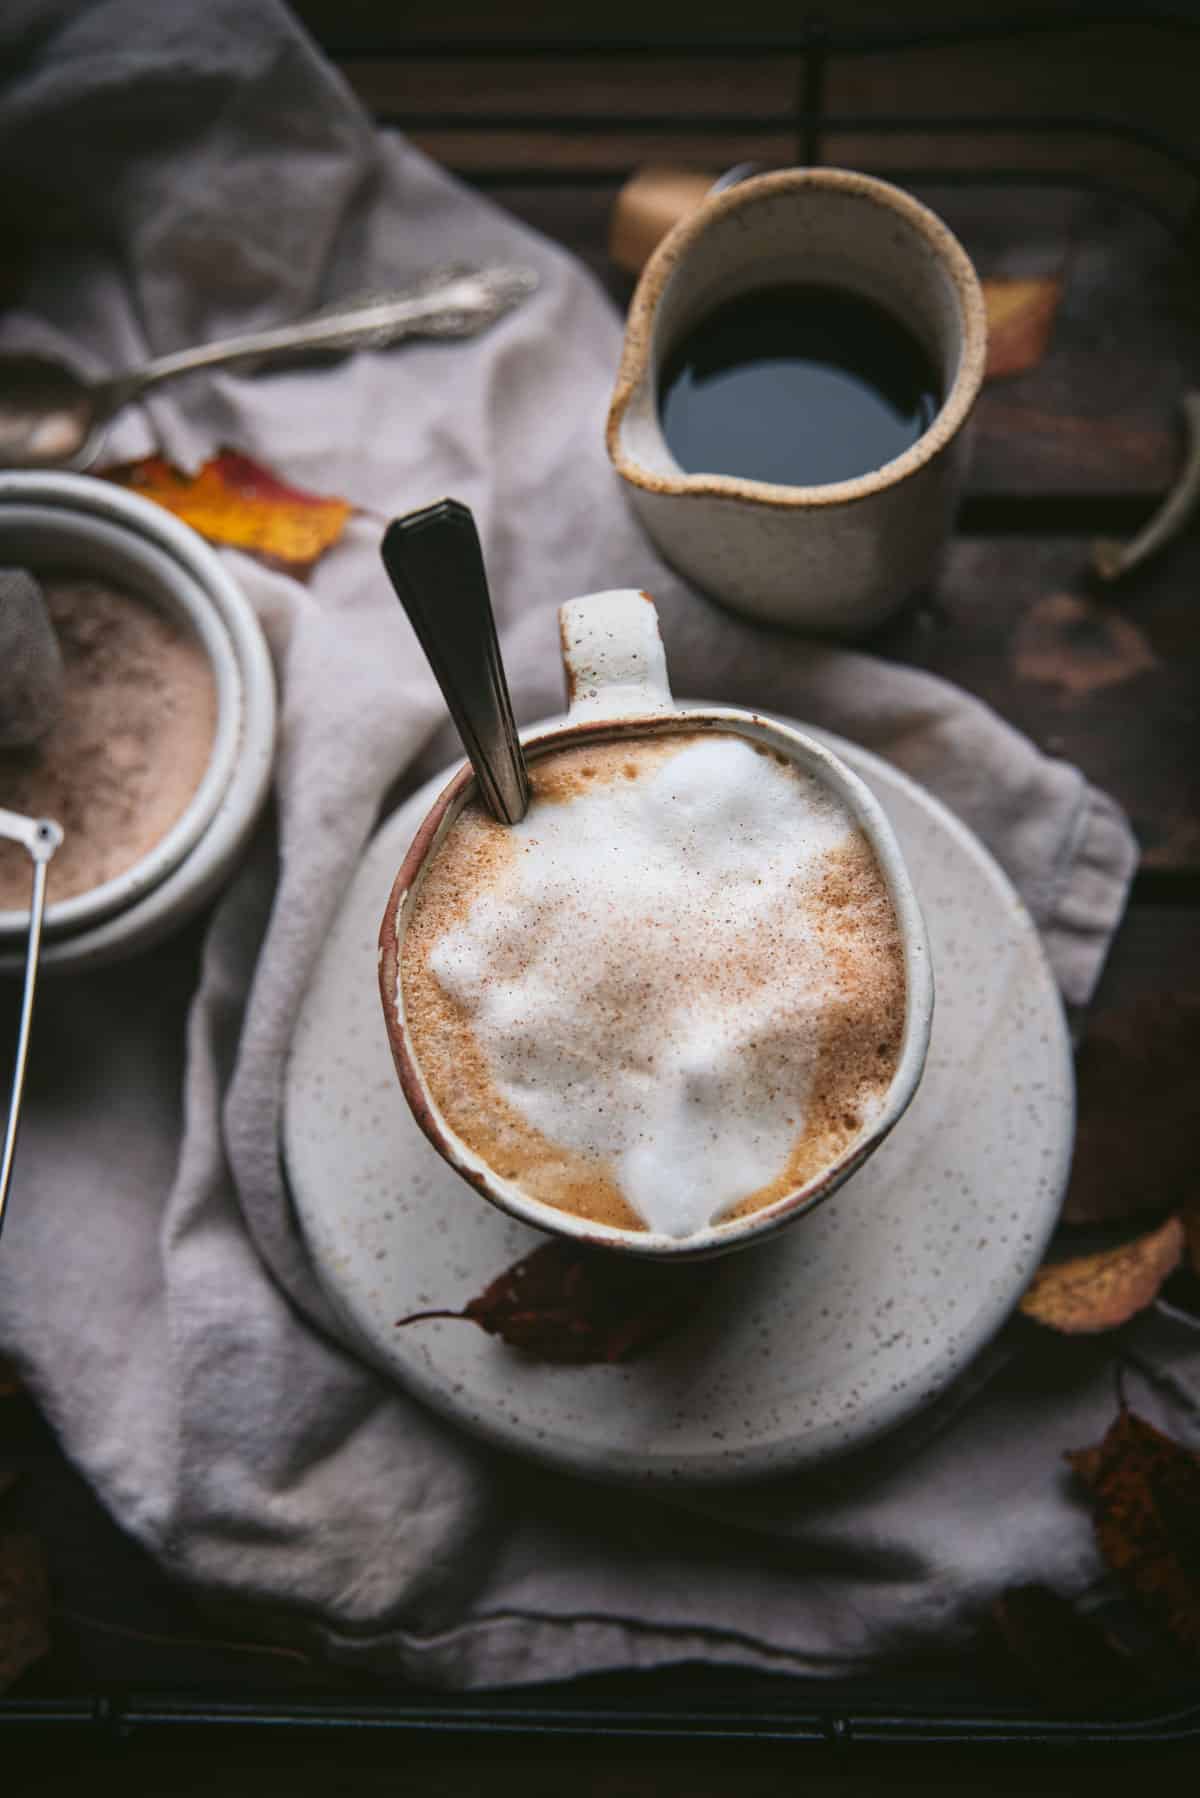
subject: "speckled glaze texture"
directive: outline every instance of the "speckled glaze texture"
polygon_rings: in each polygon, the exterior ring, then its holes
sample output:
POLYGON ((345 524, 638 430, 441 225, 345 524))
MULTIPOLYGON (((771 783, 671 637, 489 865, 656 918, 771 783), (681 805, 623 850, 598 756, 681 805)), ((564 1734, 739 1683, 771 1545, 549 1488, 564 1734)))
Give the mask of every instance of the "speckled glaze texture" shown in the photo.
POLYGON ((302 1231, 349 1339, 380 1368, 451 1419, 500 1445, 594 1478, 656 1484, 733 1481, 814 1465, 863 1445, 916 1413, 943 1391, 1005 1320, 1038 1264, 1058 1212, 1073 1139, 1073 1073, 1059 999, 1029 916, 999 868, 968 830, 911 781, 853 745, 822 738, 868 785, 893 824, 925 915, 939 996, 924 1077, 907 1114, 864 1169, 804 1222, 717 1264, 716 1283, 690 1324, 651 1353, 625 1366, 567 1367, 539 1365, 464 1322, 432 1320, 397 1329, 396 1320, 419 1309, 460 1306, 544 1237, 475 1195, 431 1145, 399 1097, 375 984, 378 922, 399 861, 438 792, 433 782, 386 821, 356 872, 306 995, 286 1073, 284 1159, 302 1231))
POLYGON ((796 630, 845 637, 860 634, 882 619, 928 578, 949 532, 968 458, 968 420, 984 374, 987 332, 982 291, 966 252, 934 213, 887 183, 848 170, 812 169, 777 172, 744 182, 709 200, 668 234, 644 269, 632 304, 607 426, 608 452, 646 529, 668 561, 703 589, 740 611, 796 630), (795 488, 719 475, 685 474, 674 460, 660 430, 657 395, 660 373, 671 350, 705 313, 746 291, 786 281, 823 283, 852 290, 885 307, 916 333, 941 373, 945 399, 929 430, 903 455, 855 480, 795 488))
MULTIPOLYGON (((204 779, 179 820, 154 848, 131 868, 92 891, 47 907, 40 965, 48 972, 73 972, 119 960, 165 937, 215 895, 238 862, 268 796, 274 765, 277 714, 274 676, 264 634, 250 603, 217 554, 188 526, 149 501, 104 479, 45 471, 0 473, 0 558, 30 565, 81 567, 133 589, 190 625, 213 665, 219 705, 216 739, 204 779)), ((26 913, 0 913, 0 976, 23 969, 26 913)))
POLYGON ((739 708, 678 707, 671 698, 655 607, 647 594, 633 589, 602 592, 571 601, 560 608, 560 631, 571 701, 567 725, 559 730, 522 737, 528 758, 588 742, 707 730, 736 734, 783 755, 828 788, 848 811, 875 854, 894 908, 904 955, 905 1012, 898 1064, 876 1118, 839 1156, 794 1190, 759 1210, 679 1237, 648 1229, 635 1231, 585 1220, 534 1198, 490 1166, 444 1120, 423 1075, 404 1013, 399 977, 401 946, 424 871, 459 812, 477 790, 471 770, 462 770, 437 798, 401 860, 379 923, 379 994, 397 1076, 413 1116, 434 1147, 475 1191, 525 1224, 607 1250, 662 1260, 700 1259, 742 1248, 806 1215, 860 1169, 900 1120, 920 1082, 929 1039, 934 993, 925 925, 894 833, 868 788, 821 744, 786 726, 739 708))

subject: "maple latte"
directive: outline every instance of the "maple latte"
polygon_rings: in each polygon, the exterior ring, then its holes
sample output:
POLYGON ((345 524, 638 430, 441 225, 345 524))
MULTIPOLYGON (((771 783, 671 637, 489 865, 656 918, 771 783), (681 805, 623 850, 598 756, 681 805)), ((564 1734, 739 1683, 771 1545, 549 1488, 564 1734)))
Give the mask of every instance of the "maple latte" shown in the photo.
POLYGON ((399 948, 398 991, 383 996, 401 1015, 425 1088, 445 1123, 490 1169, 532 1198, 591 1222, 678 1239, 756 1212, 802 1187, 870 1135, 885 1109, 905 1034, 905 938, 873 849, 848 807, 826 783, 785 757, 727 730, 688 729, 561 747, 531 762, 533 800, 525 820, 511 828, 495 822, 476 799, 458 813, 420 873, 399 948))

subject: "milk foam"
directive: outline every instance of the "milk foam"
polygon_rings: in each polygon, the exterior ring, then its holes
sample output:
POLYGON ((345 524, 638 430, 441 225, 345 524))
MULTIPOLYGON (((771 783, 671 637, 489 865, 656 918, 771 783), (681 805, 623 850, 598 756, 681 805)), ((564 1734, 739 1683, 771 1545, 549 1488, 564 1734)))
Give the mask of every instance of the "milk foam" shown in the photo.
MULTIPOLYGON (((680 1237, 696 1231, 783 1175, 804 1132, 831 999, 847 987, 846 920, 821 889, 831 856, 863 843, 850 815, 817 780, 729 736, 682 739, 685 746, 558 800, 536 799, 524 821, 511 830, 487 886, 431 945, 427 963, 440 986, 466 1015, 500 1099, 547 1140, 606 1166, 626 1200, 649 1229, 680 1237)), ((861 1123, 881 1097, 878 1083, 855 1099, 861 1123)))

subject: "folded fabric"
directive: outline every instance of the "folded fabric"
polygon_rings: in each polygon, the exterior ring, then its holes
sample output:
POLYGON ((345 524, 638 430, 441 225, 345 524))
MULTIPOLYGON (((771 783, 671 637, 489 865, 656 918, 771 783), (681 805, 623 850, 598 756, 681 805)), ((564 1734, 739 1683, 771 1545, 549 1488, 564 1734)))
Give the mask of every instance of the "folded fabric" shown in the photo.
MULTIPOLYGON (((454 345, 422 344, 254 378, 221 374, 168 389, 114 426, 114 460, 157 449, 186 466, 231 443, 302 485, 348 497, 361 510, 306 584, 228 553, 272 644, 283 705, 274 814, 208 925, 124 966, 44 985, 15 1194, 0 1261, 0 1339, 109 1509, 175 1573, 222 1597, 264 1600, 344 1657, 466 1686, 697 1657, 781 1670, 840 1672, 952 1640, 996 1588, 1036 1578, 1077 1593, 1098 1575, 1088 1522, 1060 1475, 1061 1451, 1103 1433, 1113 1393, 1104 1364, 1043 1392, 1019 1355, 967 1397, 937 1435, 849 1474, 676 1501, 603 1491, 497 1454, 462 1434, 363 1365, 343 1342, 297 1231, 279 1166, 283 1061, 312 966, 382 804, 458 753, 433 681, 379 568, 380 518, 452 493, 475 512, 520 718, 561 708, 554 608, 567 596, 632 584, 657 596, 676 691, 788 712, 863 743, 923 782, 976 830, 1025 897, 1067 1000, 1085 1002, 1122 909, 1135 850, 1114 804, 967 695, 930 676, 752 627, 716 608, 663 567, 631 518, 604 455, 602 429, 621 321, 583 268, 370 122, 277 0, 217 0, 186 18, 149 0, 11 6, 0 21, 0 147, 26 235, 43 218, 21 306, 0 327, 5 342, 39 340, 98 370, 400 281, 437 262, 499 257, 535 266, 537 296, 485 336, 454 345)), ((1159 1314, 1141 1324, 1128 1351, 1148 1369, 1146 1410, 1171 1428, 1200 1391, 1200 1345, 1185 1322, 1159 1314)))

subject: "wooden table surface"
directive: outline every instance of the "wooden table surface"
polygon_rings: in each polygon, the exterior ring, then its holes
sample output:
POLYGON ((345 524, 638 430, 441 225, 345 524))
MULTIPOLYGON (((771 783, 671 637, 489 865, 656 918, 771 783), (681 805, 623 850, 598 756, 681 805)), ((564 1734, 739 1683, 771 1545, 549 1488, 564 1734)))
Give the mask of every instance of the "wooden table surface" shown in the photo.
MULTIPOLYGON (((437 20, 384 33, 384 8, 299 7, 339 56, 348 77, 372 107, 500 203, 581 255, 623 306, 632 284, 607 258, 608 216, 622 180, 647 160, 717 171, 745 158, 783 165, 808 152, 901 179, 946 218, 986 276, 1053 277, 1062 287, 1051 344, 1035 368, 988 384, 979 403, 975 461, 955 540, 937 584, 867 646, 880 654, 932 670, 984 698, 1046 750, 1076 763, 1129 811, 1143 852, 1133 894, 1088 1019, 1079 1055, 1079 1132, 1067 1219, 1166 1215, 1189 1189, 1200 1074, 1200 537, 1193 527, 1142 571, 1106 591, 1087 574, 1091 537, 1135 531, 1172 479, 1181 455, 1179 398, 1200 380, 1195 169, 1147 144, 1150 126, 1195 156, 1200 140, 1192 105, 1196 44, 1169 27, 1111 26, 1010 40, 832 57, 820 70, 820 105, 843 121, 813 139, 811 54, 770 50, 687 56, 678 43, 637 51, 613 42, 624 18, 614 13, 606 53, 534 50, 530 35, 547 27, 535 7, 504 55, 482 53, 483 30, 472 16, 455 43, 436 43, 437 20), (1046 124, 1048 112, 1103 115, 1117 128, 1068 130, 1046 124), (947 126, 953 118, 994 120, 987 131, 947 126), (1004 110, 1029 122, 1018 132, 994 121, 1004 110)), ((855 1753, 775 1744, 704 1746, 424 1738, 336 1740, 156 1735, 105 1748, 153 1789, 189 1792, 234 1765, 257 1784, 283 1768, 294 1792, 395 1789, 395 1775, 447 1791, 482 1789, 595 1793, 775 1791, 781 1779, 806 1777, 813 1789, 865 1789, 886 1766, 888 1784, 1042 1790, 1037 1766, 963 1760, 960 1748, 855 1753)), ((59 1605, 53 1655, 17 1689, 33 1698, 96 1692, 106 1684, 186 1679, 194 1691, 321 1696, 330 1676, 275 1652, 221 1648, 187 1595, 173 1591, 102 1515, 30 1406, 21 1422, 27 1508, 47 1533, 59 1605)), ((64 1790, 72 1756, 63 1731, 38 1739, 44 1791, 64 1790)), ((199 951, 199 925, 180 941, 181 979, 199 951)), ((850 7, 847 18, 878 26, 879 8, 850 7)), ((1161 1768, 1188 1765, 1188 1751, 1173 1749, 1161 1768)))

